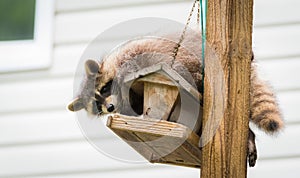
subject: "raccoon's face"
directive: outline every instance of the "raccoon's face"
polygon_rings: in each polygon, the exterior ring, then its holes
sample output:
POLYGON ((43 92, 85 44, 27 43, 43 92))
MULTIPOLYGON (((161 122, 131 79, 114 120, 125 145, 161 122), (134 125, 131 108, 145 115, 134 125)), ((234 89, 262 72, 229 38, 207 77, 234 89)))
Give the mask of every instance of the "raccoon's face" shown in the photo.
POLYGON ((85 62, 86 78, 82 90, 79 96, 71 102, 68 106, 68 110, 75 112, 80 110, 85 109, 89 115, 100 115, 110 113, 116 112, 117 101, 117 97, 114 95, 112 95, 112 91, 113 79, 115 75, 115 71, 112 67, 110 70, 105 70, 106 66, 102 63, 100 64, 93 60, 89 60, 85 62))

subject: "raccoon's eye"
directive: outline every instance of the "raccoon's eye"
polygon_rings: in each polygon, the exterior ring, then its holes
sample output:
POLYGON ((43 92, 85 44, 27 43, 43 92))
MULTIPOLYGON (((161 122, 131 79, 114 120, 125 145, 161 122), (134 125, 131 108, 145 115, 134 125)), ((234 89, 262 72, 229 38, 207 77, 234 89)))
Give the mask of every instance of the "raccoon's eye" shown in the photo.
POLYGON ((111 88, 112 84, 112 80, 108 82, 109 83, 106 83, 105 87, 104 85, 100 91, 100 93, 102 96, 106 96, 105 97, 110 95, 111 88))

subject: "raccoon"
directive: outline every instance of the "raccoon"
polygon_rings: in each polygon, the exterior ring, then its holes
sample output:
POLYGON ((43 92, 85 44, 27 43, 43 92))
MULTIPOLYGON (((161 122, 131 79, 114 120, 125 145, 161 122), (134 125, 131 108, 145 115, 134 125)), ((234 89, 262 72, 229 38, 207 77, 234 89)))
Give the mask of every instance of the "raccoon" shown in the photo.
MULTIPOLYGON (((143 98, 140 94, 130 90, 128 100, 124 100, 120 95, 121 91, 119 86, 122 85, 123 76, 130 73, 133 73, 143 68, 160 63, 163 63, 169 66, 191 83, 195 82, 194 86, 200 93, 202 86, 202 80, 201 45, 199 45, 201 41, 201 35, 197 33, 187 33, 179 49, 175 60, 173 60, 174 49, 177 44, 173 41, 178 41, 177 37, 170 35, 165 38, 143 38, 129 42, 115 50, 111 54, 107 56, 100 62, 92 60, 87 60, 85 64, 86 76, 80 93, 77 98, 72 101, 68 106, 69 111, 76 111, 84 109, 91 115, 101 115, 111 113, 119 113, 129 115, 139 115, 143 114, 143 98)), ((269 85, 258 78, 254 63, 252 66, 250 100, 250 121, 257 125, 257 126, 268 134, 273 134, 278 132, 283 128, 284 124, 282 117, 276 98, 269 85)), ((248 156, 249 166, 254 166, 256 162, 257 156, 255 141, 255 134, 249 129, 248 150, 248 156)))

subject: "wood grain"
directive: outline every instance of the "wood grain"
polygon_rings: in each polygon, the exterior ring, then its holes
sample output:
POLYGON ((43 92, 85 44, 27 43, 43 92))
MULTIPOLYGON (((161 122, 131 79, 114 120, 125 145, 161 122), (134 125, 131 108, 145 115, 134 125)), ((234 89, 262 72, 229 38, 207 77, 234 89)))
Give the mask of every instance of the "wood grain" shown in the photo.
POLYGON ((143 118, 120 115, 116 115, 108 118, 107 126, 144 157, 149 161, 153 163, 160 163, 191 167, 195 167, 199 168, 201 165, 201 151, 198 146, 199 139, 198 135, 194 133, 187 127, 183 125, 176 123, 160 120, 148 118, 143 118))
POLYGON ((171 111, 174 105, 179 92, 177 87, 170 87, 159 84, 151 83, 146 82, 144 85, 144 115, 146 115, 152 118, 167 120, 168 120, 171 111))
POLYGON ((246 157, 247 151, 247 145, 249 113, 250 66, 252 51, 252 30, 253 4, 253 0, 208 0, 207 27, 207 44, 205 62, 204 100, 203 137, 201 141, 203 145, 201 176, 205 178, 242 178, 247 176, 247 161, 246 157))

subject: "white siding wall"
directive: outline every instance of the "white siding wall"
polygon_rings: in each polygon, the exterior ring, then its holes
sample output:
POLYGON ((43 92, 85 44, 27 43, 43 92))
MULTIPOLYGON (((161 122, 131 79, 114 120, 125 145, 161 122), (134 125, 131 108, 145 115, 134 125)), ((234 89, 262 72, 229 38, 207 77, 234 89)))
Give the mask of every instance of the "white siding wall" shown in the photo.
MULTIPOLYGON (((158 178, 171 177, 199 177, 199 170, 172 166, 145 164, 130 164, 114 160, 105 156, 92 147, 84 138, 76 122, 75 115, 65 110, 65 106, 72 97, 73 78, 76 66, 82 53, 89 42, 101 32, 112 25, 132 18, 152 16, 159 17, 164 17, 184 22, 191 5, 191 0, 111 0, 107 1, 91 0, 57 0, 56 4, 54 48, 53 53, 53 66, 48 70, 31 72, 19 74, 0 74, 0 96, 1 100, 0 109, 0 177, 23 177, 27 176, 50 177, 94 177, 113 178, 119 176, 131 178, 140 177, 146 178, 154 177, 158 178)), ((300 117, 298 109, 300 102, 300 61, 300 2, 296 0, 265 0, 255 2, 254 51, 260 67, 262 76, 270 81, 278 93, 278 97, 287 123, 286 130, 275 139, 265 135, 257 130, 257 143, 259 154, 259 160, 256 167, 248 169, 249 177, 300 177, 299 171, 300 167, 300 117)), ((104 134, 103 144, 114 146, 112 139, 104 134)))

